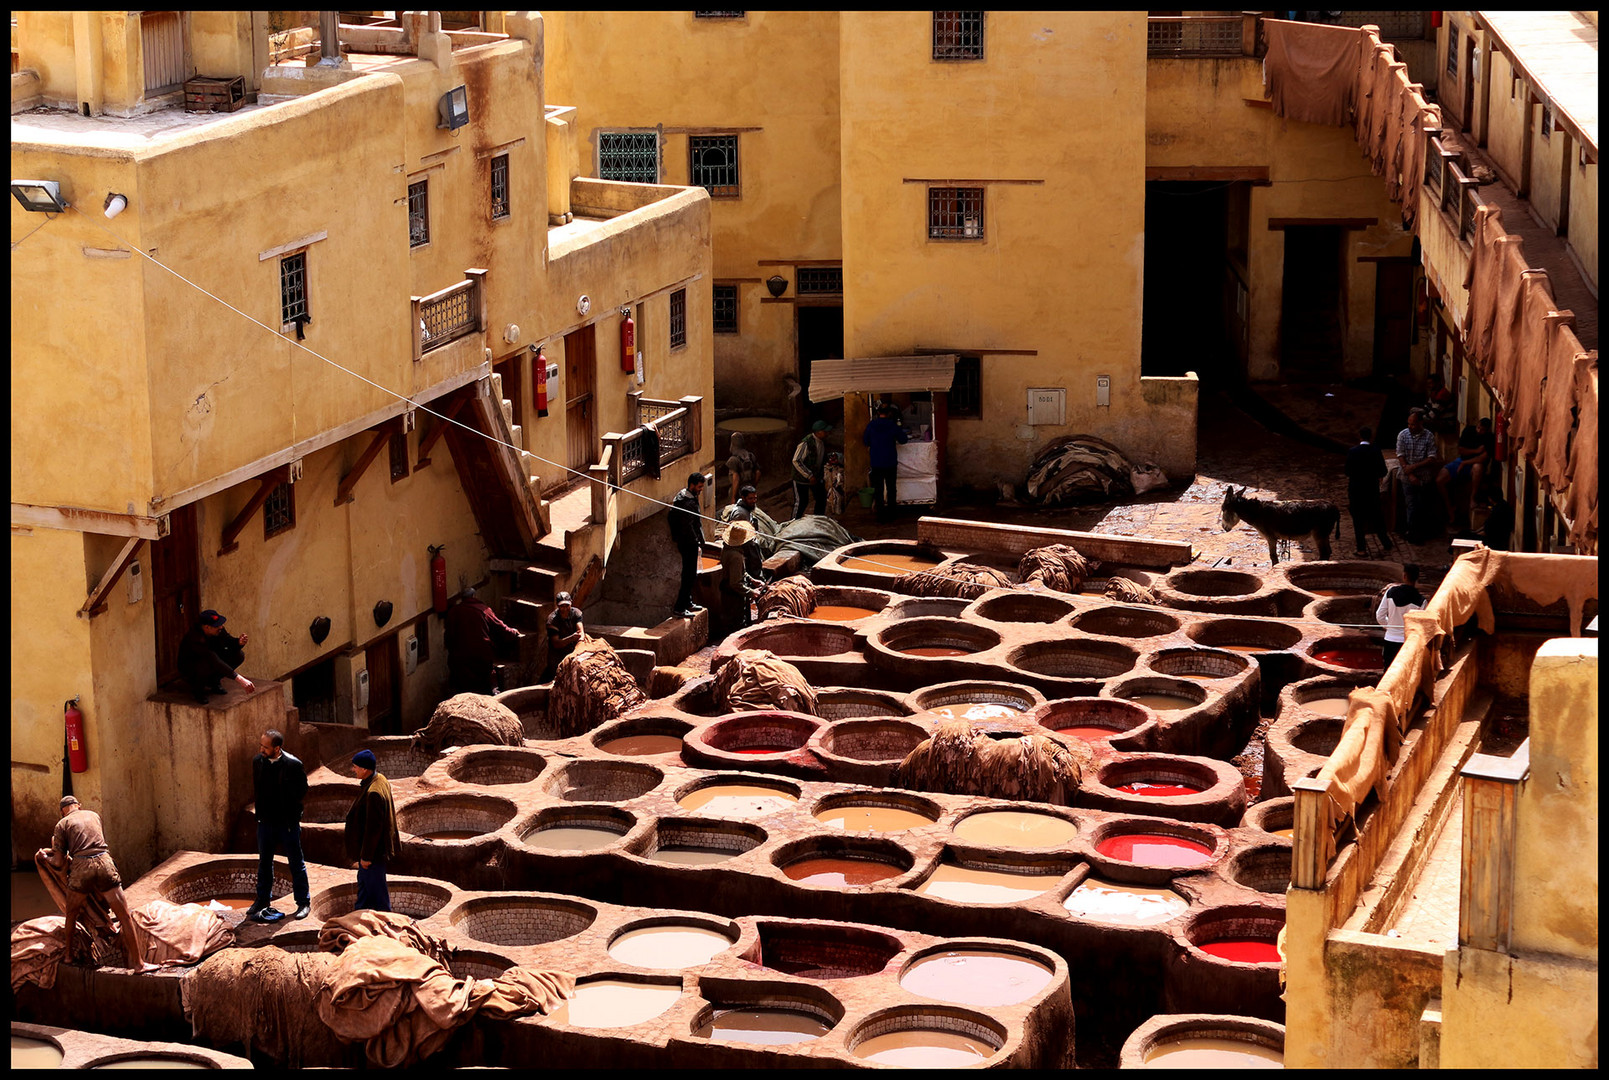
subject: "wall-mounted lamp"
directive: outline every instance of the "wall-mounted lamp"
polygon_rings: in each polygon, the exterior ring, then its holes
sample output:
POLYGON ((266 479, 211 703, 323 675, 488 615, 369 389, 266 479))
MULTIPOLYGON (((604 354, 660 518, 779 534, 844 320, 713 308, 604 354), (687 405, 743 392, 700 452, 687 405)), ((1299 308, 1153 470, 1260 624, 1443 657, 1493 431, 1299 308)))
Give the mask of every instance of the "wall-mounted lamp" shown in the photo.
POLYGON ((103 206, 105 218, 113 219, 126 209, 128 202, 127 197, 118 193, 109 193, 103 206))
POLYGON ((326 616, 319 616, 314 619, 310 625, 309 630, 312 641, 316 644, 321 644, 329 635, 331 628, 331 620, 326 616))
POLYGON ((773 298, 780 298, 786 290, 788 282, 785 278, 779 275, 774 275, 766 280, 766 285, 770 293, 773 298))
POLYGON ((440 98, 438 104, 439 118, 438 129, 455 130, 469 123, 469 112, 467 100, 467 88, 461 85, 449 91, 440 98))
POLYGON ((70 205, 62 196, 59 183, 45 180, 12 180, 10 186, 11 192, 23 208, 28 212, 59 213, 65 211, 70 205))
POLYGON ((382 600, 375 605, 373 612, 373 616, 377 627, 383 627, 389 620, 393 611, 393 606, 390 601, 382 600))

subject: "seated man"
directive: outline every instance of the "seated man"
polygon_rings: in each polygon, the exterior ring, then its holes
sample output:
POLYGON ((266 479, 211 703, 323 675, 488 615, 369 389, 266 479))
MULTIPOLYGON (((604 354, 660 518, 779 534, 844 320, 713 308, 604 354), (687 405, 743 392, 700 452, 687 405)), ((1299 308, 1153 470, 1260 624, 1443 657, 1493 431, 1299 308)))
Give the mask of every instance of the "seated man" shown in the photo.
POLYGON ((555 671, 560 661, 571 653, 584 636, 583 611, 573 606, 571 593, 561 591, 556 598, 556 607, 547 620, 547 631, 549 652, 547 669, 550 674, 555 671))
POLYGON ((227 618, 214 610, 202 611, 196 622, 180 641, 177 664, 181 676, 198 703, 205 704, 209 696, 224 693, 222 682, 227 678, 248 692, 254 690, 254 684, 235 670, 244 663, 244 646, 248 639, 247 635, 236 638, 223 629, 227 618))
POLYGON ((1457 444, 1457 455, 1438 472, 1436 482, 1449 519, 1456 528, 1467 522, 1469 500, 1473 493, 1480 491, 1482 482, 1490 463, 1490 453, 1486 440, 1476 425, 1465 426, 1457 444), (1459 494, 1458 503, 1455 508, 1453 496, 1455 491, 1459 494))

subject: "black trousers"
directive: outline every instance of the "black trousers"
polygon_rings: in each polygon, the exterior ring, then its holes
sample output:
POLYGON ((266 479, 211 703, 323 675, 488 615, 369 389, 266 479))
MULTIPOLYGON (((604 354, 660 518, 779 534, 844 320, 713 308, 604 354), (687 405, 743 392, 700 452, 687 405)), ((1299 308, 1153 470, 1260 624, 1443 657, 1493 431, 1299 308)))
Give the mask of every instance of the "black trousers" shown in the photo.
POLYGON ((885 517, 892 512, 896 504, 896 485, 897 465, 896 467, 874 468, 870 469, 870 479, 874 494, 874 502, 879 518, 885 517))
POLYGON ((812 494, 815 506, 814 513, 818 515, 825 514, 827 495, 824 480, 807 483, 796 479, 793 483, 794 494, 793 517, 797 518, 805 515, 812 494))
POLYGON ((687 611, 691 603, 699 566, 699 549, 695 546, 678 548, 681 558, 681 569, 679 590, 674 607, 675 611, 687 611))

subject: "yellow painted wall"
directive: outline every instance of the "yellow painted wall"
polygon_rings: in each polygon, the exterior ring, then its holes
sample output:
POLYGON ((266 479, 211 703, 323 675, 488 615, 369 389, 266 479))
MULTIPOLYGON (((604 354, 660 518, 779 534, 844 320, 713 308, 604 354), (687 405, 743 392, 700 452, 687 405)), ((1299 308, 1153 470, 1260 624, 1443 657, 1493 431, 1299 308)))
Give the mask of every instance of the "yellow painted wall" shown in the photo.
POLYGON ((1523 78, 1518 78, 1508 56, 1494 50, 1490 55, 1489 119, 1485 152, 1495 163, 1501 174, 1512 187, 1518 187, 1523 181, 1523 141, 1527 124, 1526 100, 1527 88, 1523 78))
MULTIPOLYGON (((1539 102, 1530 108, 1532 149, 1529 199, 1536 212, 1546 224, 1556 227, 1560 219, 1560 206, 1561 186, 1566 154, 1566 144, 1572 142, 1557 125, 1557 113, 1549 138, 1542 137, 1542 106, 1539 102)), ((1572 148, 1569 153, 1572 168, 1574 153, 1572 148)))
POLYGON ((767 293, 761 281, 776 272, 792 280, 792 267, 760 266, 760 260, 840 259, 838 13, 817 11, 748 12, 739 20, 696 20, 690 12, 561 12, 545 12, 549 43, 548 101, 578 107, 579 166, 585 175, 597 176, 598 131, 655 128, 661 133, 661 181, 668 184, 688 183, 688 129, 739 130, 740 198, 714 200, 710 207, 715 279, 739 283, 740 333, 714 339, 720 406, 780 410, 786 402, 782 378, 796 369, 792 305, 759 303, 767 293))
POLYGON ((1598 188, 1598 163, 1581 164, 1578 157, 1567 166, 1573 170, 1570 189, 1568 244, 1575 253, 1588 280, 1596 290, 1598 281, 1599 239, 1598 188))
POLYGON ((1596 1068, 1598 1064, 1598 964, 1566 958, 1465 949, 1448 951, 1443 978, 1440 1064, 1443 1069, 1470 1068, 1596 1068))

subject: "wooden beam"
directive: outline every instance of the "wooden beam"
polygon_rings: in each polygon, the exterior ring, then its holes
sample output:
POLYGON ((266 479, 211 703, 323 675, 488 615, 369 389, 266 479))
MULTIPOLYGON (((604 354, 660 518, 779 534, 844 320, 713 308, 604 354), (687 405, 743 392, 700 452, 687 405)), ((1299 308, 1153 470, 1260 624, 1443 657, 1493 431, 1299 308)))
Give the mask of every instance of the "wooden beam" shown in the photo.
POLYGON ((1154 166, 1145 168, 1145 180, 1150 181, 1241 181, 1259 185, 1267 185, 1271 183, 1268 166, 1154 166))
POLYGON ((373 430, 373 438, 351 470, 342 479, 335 494, 333 505, 338 507, 354 501, 353 490, 373 461, 387 444, 392 435, 400 429, 400 417, 388 421, 373 430))
POLYGON ((422 437, 414 467, 416 471, 431 464, 430 453, 451 425, 451 422, 461 410, 469 395, 467 388, 456 391, 443 401, 442 406, 436 410, 441 416, 428 434, 422 437))
POLYGON ((237 537, 259 508, 263 505, 273 488, 286 481, 289 475, 289 466, 282 466, 263 475, 259 481, 259 488, 243 509, 225 529, 221 538, 220 556, 233 552, 238 548, 237 537))
POLYGON ((91 618, 107 610, 103 599, 108 594, 137 555, 139 548, 146 542, 144 537, 133 537, 126 542, 115 561, 88 595, 87 599, 77 613, 80 618, 91 618))
POLYGON ((149 540, 159 539, 169 534, 169 520, 166 516, 154 517, 114 513, 67 506, 43 506, 13 502, 11 506, 11 525, 16 526, 35 527, 109 535, 137 537, 149 540))

